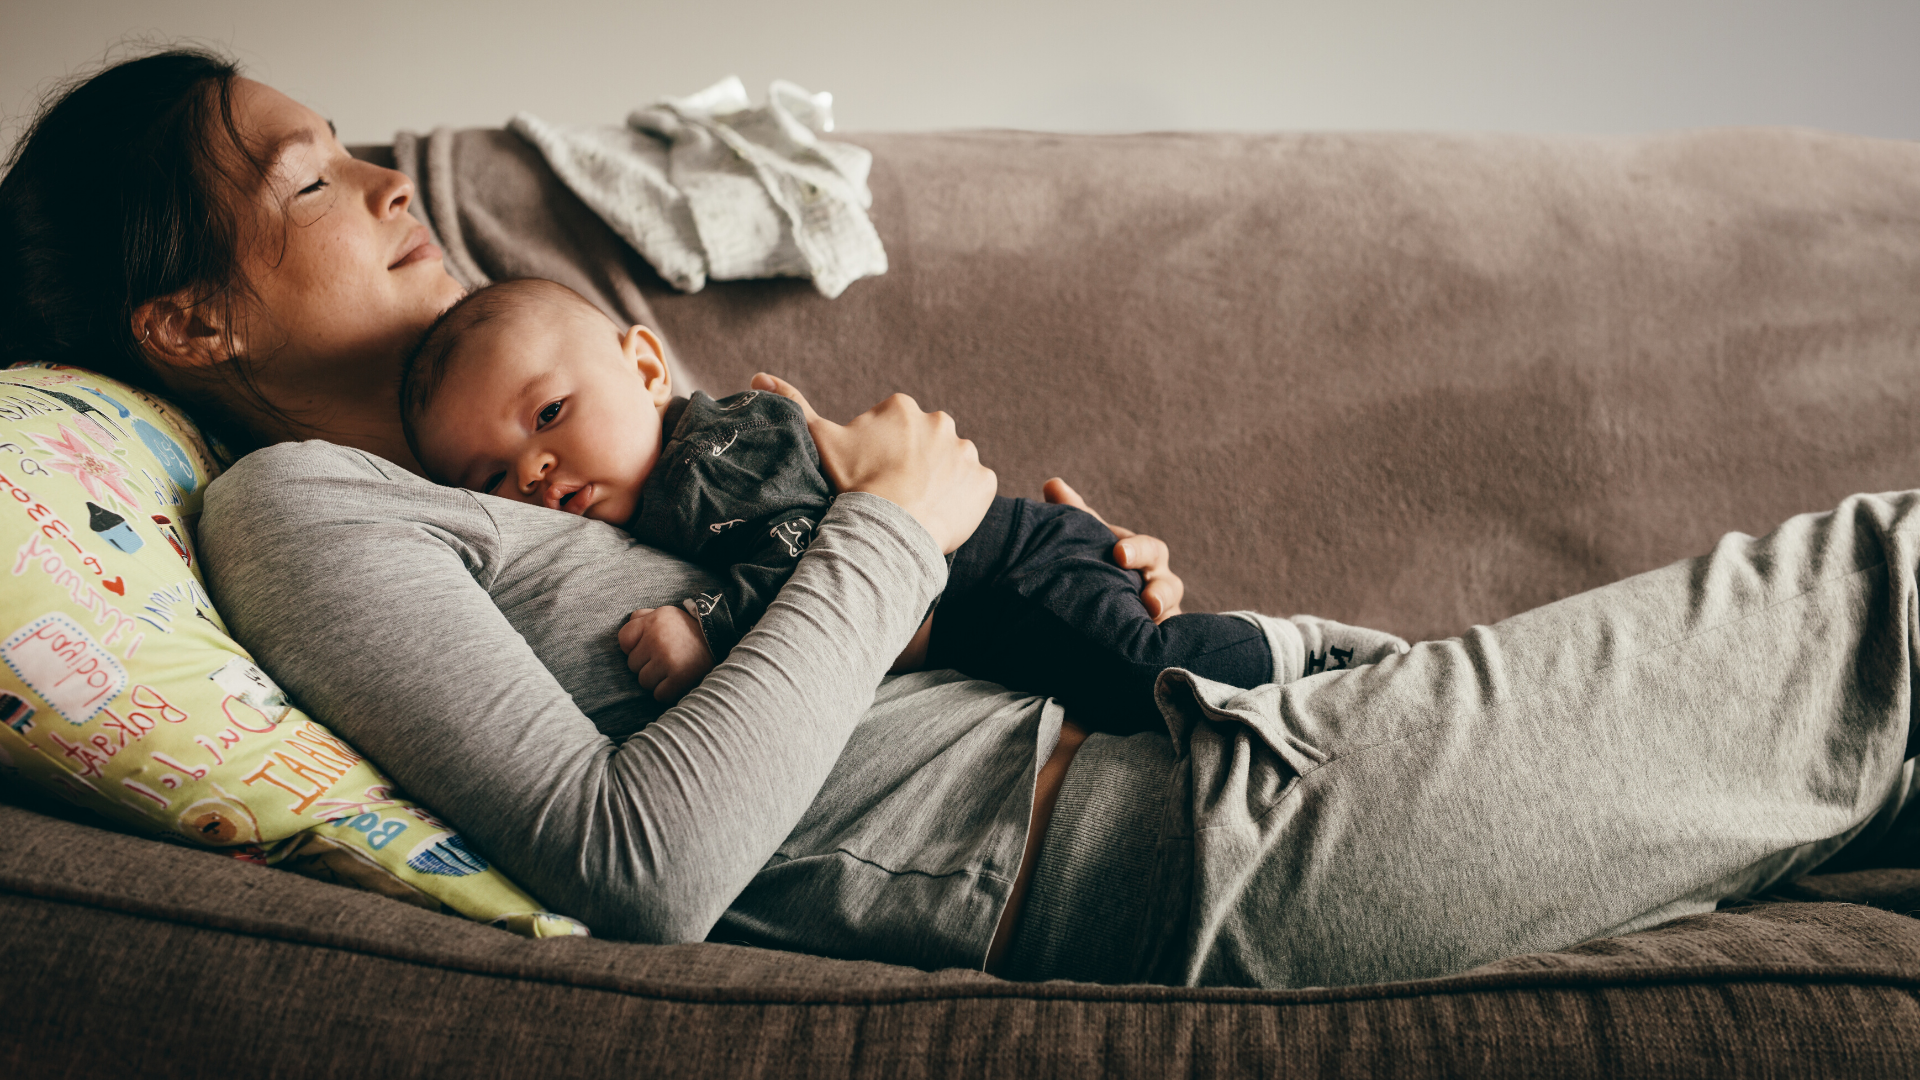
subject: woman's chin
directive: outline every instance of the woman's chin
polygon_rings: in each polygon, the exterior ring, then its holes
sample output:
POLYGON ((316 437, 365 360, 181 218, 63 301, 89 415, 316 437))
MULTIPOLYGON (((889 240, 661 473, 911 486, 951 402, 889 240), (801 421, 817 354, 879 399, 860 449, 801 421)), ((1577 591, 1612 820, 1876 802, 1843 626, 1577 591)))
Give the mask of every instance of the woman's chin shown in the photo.
POLYGON ((424 260, 390 270, 401 296, 412 298, 403 301, 411 311, 406 319, 409 349, 420 334, 437 318, 461 299, 468 291, 447 270, 441 260, 424 260))
POLYGON ((450 272, 442 258, 418 263, 412 265, 431 268, 421 275, 431 274, 436 296, 445 298, 440 310, 451 306, 466 294, 467 290, 450 272))

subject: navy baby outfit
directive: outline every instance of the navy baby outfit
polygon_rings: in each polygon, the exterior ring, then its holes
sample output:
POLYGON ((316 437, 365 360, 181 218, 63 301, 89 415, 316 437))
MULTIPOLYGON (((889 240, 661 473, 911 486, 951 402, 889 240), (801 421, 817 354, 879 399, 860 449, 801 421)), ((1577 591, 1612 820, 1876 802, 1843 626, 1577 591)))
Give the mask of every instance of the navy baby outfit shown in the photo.
MULTIPOLYGON (((1247 688, 1273 681, 1274 661, 1261 628, 1235 617, 1207 614, 1178 615, 1156 626, 1140 598, 1141 577, 1111 561, 1115 535, 1095 517, 1072 507, 998 496, 974 535, 951 556, 949 581, 937 604, 928 657, 929 668, 951 668, 1016 689, 1058 697, 1078 717, 1103 718, 1102 730, 1125 733, 1163 728, 1151 689, 1161 669, 1179 666, 1216 681, 1247 688)), ((753 627, 793 570, 832 498, 799 406, 778 394, 751 391, 717 400, 700 393, 671 402, 663 419, 667 437, 628 529, 637 539, 701 563, 722 577, 720 589, 688 600, 717 662, 753 627)))

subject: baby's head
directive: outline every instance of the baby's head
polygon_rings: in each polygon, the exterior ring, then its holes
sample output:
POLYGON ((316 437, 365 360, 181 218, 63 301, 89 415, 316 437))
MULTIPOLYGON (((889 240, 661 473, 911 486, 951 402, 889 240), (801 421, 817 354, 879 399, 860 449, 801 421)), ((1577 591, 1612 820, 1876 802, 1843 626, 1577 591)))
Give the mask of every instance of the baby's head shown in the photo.
POLYGON ((658 339, 641 325, 622 331, 586 299, 554 282, 529 279, 502 282, 473 292, 441 316, 408 359, 402 375, 401 410, 409 445, 428 476, 440 482, 624 525, 638 508, 640 490, 658 457, 662 441, 662 414, 672 398, 669 377, 658 339))

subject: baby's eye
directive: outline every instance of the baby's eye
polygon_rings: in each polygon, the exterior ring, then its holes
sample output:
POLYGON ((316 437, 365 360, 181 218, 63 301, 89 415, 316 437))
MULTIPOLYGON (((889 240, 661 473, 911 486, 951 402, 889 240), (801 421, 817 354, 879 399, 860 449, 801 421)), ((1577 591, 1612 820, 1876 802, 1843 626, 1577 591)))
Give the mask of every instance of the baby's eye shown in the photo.
POLYGON ((504 479, 504 472, 498 472, 486 479, 480 489, 483 493, 494 494, 504 479))
POLYGON ((556 401, 544 407, 538 415, 538 424, 542 427, 554 421, 560 413, 562 402, 556 401))

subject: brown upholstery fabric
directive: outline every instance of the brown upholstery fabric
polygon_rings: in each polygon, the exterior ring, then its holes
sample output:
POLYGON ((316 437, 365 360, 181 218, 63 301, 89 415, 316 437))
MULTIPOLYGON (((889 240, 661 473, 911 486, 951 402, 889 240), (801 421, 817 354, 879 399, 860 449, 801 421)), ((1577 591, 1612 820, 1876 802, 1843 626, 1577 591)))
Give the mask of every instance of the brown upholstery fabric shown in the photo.
POLYGON ((1834 901, 1868 905, 1885 910, 1920 918, 1920 869, 1881 869, 1810 875, 1774 891, 1769 899, 1821 902, 1834 901))
MULTIPOLYGON (((572 275, 613 311, 650 303, 687 373, 717 393, 764 369, 789 376, 829 415, 851 415, 895 388, 953 412, 1012 494, 1033 494, 1044 477, 1063 473, 1110 515, 1170 540, 1193 607, 1304 611, 1435 637, 1704 549, 1723 530, 1755 531, 1853 492, 1920 484, 1920 145, 1788 131, 1715 131, 1618 140, 1378 135, 1068 137, 995 132, 853 137, 874 150, 874 214, 894 269, 827 302, 803 282, 725 283, 689 297, 668 293, 506 135, 465 132, 457 145, 462 233, 489 274, 572 275)), ((1055 1075, 1899 1076, 1920 1074, 1920 919, 1920 870, 1858 868, 1788 885, 1783 898, 1427 982, 1287 993, 1008 983, 969 971, 928 972, 716 945, 659 948, 592 940, 529 941, 383 899, 0 805, 0 969, 9 998, 0 1033, 0 1076, 336 1075, 1041 1076, 1055 1075)), ((1910 851, 1868 865, 1913 865, 1910 851)))
POLYGON ((635 276, 687 376, 713 393, 733 392, 759 369, 788 376, 829 416, 849 416, 896 389, 954 414, 1010 494, 1036 495, 1045 477, 1063 474, 1114 520, 1170 540, 1194 608, 1308 611, 1426 640, 1702 551, 1725 531, 1761 532, 1792 513, 1829 508, 1847 494, 1920 484, 1911 406, 1920 390, 1920 144, 1761 128, 1613 139, 1391 134, 1071 136, 1001 132, 848 136, 874 152, 872 212, 893 268, 828 302, 800 280, 716 283, 693 295, 673 293, 635 257, 609 257, 614 235, 554 184, 536 153, 504 131, 459 132, 459 220, 490 275, 635 276))
POLYGON ((1451 978, 1364 988, 1273 992, 1007 983, 969 971, 928 972, 719 945, 652 947, 583 939, 530 941, 360 892, 0 806, 0 918, 0 971, 9 972, 8 1022, 0 1036, 0 1074, 16 1077, 267 1075, 339 1076, 806 1075, 867 1077, 1108 1075, 1559 1076, 1912 1076, 1920 1030, 1920 922, 1869 908, 1834 904, 1771 904, 1705 916, 1559 953, 1517 958, 1451 978))
POLYGON ((722 283, 687 297, 653 286, 648 297, 684 362, 714 393, 739 387, 759 368, 789 377, 828 415, 849 416, 896 389, 954 414, 1010 494, 1036 496, 1045 477, 1063 474, 1111 519, 1168 539, 1195 608, 1309 612, 1395 631, 1413 640, 1440 637, 1705 550, 1724 531, 1760 532, 1793 513, 1830 508, 1847 494, 1920 485, 1920 301, 1920 145, 1765 129, 1617 139, 1385 134, 1067 136, 1002 133, 849 136, 874 151, 874 216, 893 268, 827 302, 801 282, 722 283))

